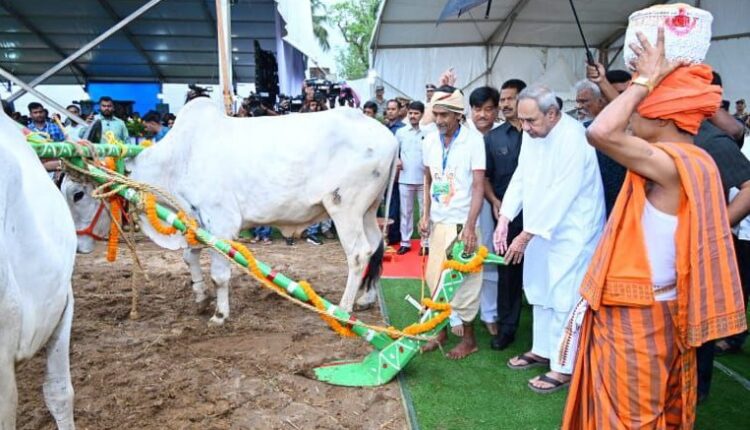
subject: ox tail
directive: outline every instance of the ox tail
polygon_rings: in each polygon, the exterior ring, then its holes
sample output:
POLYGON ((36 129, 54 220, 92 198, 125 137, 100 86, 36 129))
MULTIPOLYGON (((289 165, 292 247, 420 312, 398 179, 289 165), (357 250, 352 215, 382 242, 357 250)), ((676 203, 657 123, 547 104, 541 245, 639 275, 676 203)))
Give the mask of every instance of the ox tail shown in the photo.
POLYGON ((363 286, 366 292, 375 286, 380 278, 383 269, 384 247, 383 241, 381 241, 377 249, 370 258, 365 274, 360 285, 360 290, 363 286))
POLYGON ((396 151, 390 165, 389 176, 389 180, 386 193, 385 204, 384 218, 386 222, 383 223, 382 232, 382 238, 384 239, 379 241, 379 246, 370 258, 365 274, 360 285, 360 290, 363 286, 368 292, 379 280, 383 269, 383 261, 385 250, 384 241, 386 237, 388 225, 387 221, 388 217, 393 190, 397 172, 396 165, 398 157, 398 151, 396 151))

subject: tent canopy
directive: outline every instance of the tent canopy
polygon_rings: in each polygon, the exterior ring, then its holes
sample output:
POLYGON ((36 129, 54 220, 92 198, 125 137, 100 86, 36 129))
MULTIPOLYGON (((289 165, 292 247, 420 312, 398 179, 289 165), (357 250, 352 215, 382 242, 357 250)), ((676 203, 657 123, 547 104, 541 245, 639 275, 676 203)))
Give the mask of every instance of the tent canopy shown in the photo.
MULTIPOLYGON (((218 65, 215 0, 163 0, 162 2, 49 79, 47 83, 82 84, 90 80, 125 81, 155 81, 177 83, 203 82, 214 83, 218 81, 218 65)), ((25 81, 32 80, 145 4, 147 0, 1 0, 0 5, 0 66, 25 81)), ((253 41, 258 40, 262 49, 275 52, 277 44, 276 19, 277 5, 275 0, 231 0, 232 57, 235 82, 253 82, 255 77, 254 46, 253 41)), ((299 27, 291 16, 284 16, 288 33, 291 27, 299 27)), ((286 34, 296 40, 310 40, 293 34, 286 34)), ((309 1, 295 2, 309 7, 309 1)), ((278 0, 280 4, 289 0, 278 0)))
MULTIPOLYGON (((487 9, 485 4, 436 24, 447 0, 383 0, 371 42, 372 66, 387 88, 388 96, 400 94, 419 99, 424 98, 424 83, 435 81, 443 70, 453 66, 459 78, 458 85, 467 91, 482 85, 498 86, 508 78, 522 78, 528 83, 539 82, 547 84, 564 98, 571 99, 570 90, 575 81, 585 77, 583 43, 568 0, 493 0, 488 19, 483 18, 487 9)), ((706 61, 724 76, 725 98, 750 97, 750 82, 744 76, 750 68, 750 56, 737 55, 750 49, 750 21, 744 18, 750 15, 750 0, 683 0, 683 2, 709 10, 714 16, 712 45, 706 61)), ((655 4, 676 2, 664 0, 574 0, 584 33, 595 57, 618 68, 622 68, 621 49, 629 15, 633 12, 655 4)))
MULTIPOLYGON (((510 30, 504 46, 579 47, 583 45, 570 5, 567 0, 493 0, 488 19, 483 18, 487 6, 480 6, 461 15, 436 24, 445 2, 441 1, 384 0, 384 4, 372 45, 374 50, 403 47, 433 47, 491 45, 499 45, 510 26, 510 30)), ((628 14, 658 2, 651 0, 610 1, 606 0, 575 0, 575 5, 584 28, 589 45, 594 46, 610 43, 626 30, 628 14)))

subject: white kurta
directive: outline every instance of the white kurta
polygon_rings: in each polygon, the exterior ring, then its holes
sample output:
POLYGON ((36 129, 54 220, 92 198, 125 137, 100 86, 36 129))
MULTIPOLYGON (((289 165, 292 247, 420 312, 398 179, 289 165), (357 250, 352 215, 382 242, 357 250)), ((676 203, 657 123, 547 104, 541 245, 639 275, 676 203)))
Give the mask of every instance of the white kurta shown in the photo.
POLYGON ((584 127, 564 113, 559 121, 545 138, 532 138, 524 132, 518 165, 502 202, 501 214, 512 220, 523 210, 523 229, 535 235, 527 247, 524 258, 524 290, 530 304, 552 309, 557 312, 569 312, 579 298, 579 288, 604 226, 605 214, 603 190, 595 150, 587 143, 584 127))

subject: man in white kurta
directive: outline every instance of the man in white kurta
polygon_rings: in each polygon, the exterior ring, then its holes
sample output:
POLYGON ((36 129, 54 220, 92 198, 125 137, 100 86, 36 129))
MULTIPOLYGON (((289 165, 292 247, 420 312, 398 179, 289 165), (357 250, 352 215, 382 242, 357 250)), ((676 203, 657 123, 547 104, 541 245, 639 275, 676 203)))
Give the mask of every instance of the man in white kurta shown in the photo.
POLYGON ((595 151, 587 142, 583 125, 559 110, 554 93, 544 87, 536 86, 524 90, 519 96, 518 115, 524 129, 523 144, 520 152, 519 163, 501 205, 495 240, 496 246, 511 264, 524 258, 523 282, 526 296, 533 309, 533 345, 531 351, 513 358, 507 364, 514 369, 524 369, 549 363, 551 371, 529 381, 529 387, 536 392, 554 392, 568 384, 572 369, 561 366, 557 349, 564 330, 564 321, 579 297, 578 290, 604 225, 604 205, 603 190, 595 151), (508 224, 522 211, 524 219, 523 232, 509 245, 505 243, 508 224))

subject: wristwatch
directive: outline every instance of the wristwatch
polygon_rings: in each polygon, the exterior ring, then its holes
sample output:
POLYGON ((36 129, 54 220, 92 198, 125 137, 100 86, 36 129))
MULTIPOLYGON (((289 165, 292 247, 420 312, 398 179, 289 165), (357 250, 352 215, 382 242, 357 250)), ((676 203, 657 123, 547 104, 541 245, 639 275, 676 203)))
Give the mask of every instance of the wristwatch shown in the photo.
POLYGON ((643 76, 639 76, 637 77, 631 81, 631 84, 643 86, 647 88, 649 94, 653 91, 654 87, 650 80, 647 77, 643 76))

